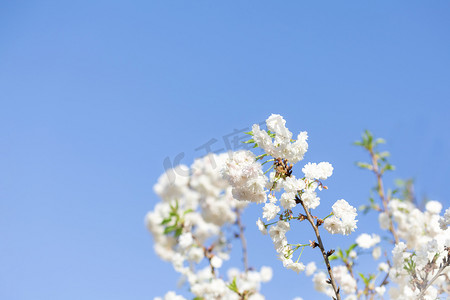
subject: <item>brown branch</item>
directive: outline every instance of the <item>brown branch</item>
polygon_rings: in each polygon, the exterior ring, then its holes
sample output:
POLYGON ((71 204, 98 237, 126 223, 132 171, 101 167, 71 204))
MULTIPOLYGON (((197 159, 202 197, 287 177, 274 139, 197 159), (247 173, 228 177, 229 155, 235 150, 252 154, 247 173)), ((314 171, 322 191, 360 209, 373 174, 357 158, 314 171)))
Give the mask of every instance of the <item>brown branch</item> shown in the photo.
POLYGON ((213 248, 216 246, 213 244, 209 247, 207 247, 201 243, 200 242, 198 238, 193 234, 192 235, 194 240, 197 245, 202 248, 205 258, 207 258, 210 266, 211 272, 214 277, 216 277, 215 269, 212 264, 211 261, 214 255, 212 254, 213 248))
POLYGON ((384 190, 382 178, 382 174, 379 169, 377 157, 376 156, 372 149, 368 149, 372 160, 373 171, 377 178, 377 191, 382 202, 383 206, 384 212, 388 214, 389 220, 389 229, 393 236, 395 241, 395 245, 399 243, 399 239, 395 230, 393 223, 392 217, 389 212, 388 205, 388 201, 389 201, 386 197, 384 193, 384 190))
POLYGON ((447 261, 446 263, 442 265, 434 277, 426 284, 425 288, 423 288, 417 298, 418 299, 423 299, 423 297, 426 291, 433 283, 439 276, 444 275, 443 273, 442 273, 444 269, 450 265, 450 261, 447 261))
POLYGON ((245 229, 241 221, 241 211, 238 209, 235 210, 237 216, 237 220, 236 223, 239 228, 239 237, 241 241, 242 247, 242 257, 245 271, 247 272, 249 268, 248 267, 248 261, 247 248, 247 244, 244 233, 245 229))
POLYGON ((327 252, 326 252, 322 241, 320 235, 318 228, 314 223, 314 219, 311 215, 308 209, 304 204, 302 200, 297 197, 296 201, 302 205, 305 211, 307 219, 310 223, 313 228, 318 241, 318 245, 321 251, 324 260, 327 267, 327 270, 330 277, 330 282, 334 291, 337 300, 341 300, 340 296, 339 289, 335 281, 332 271, 327 252))
POLYGON ((345 260, 344 263, 352 278, 356 280, 354 276, 353 271, 352 265, 347 261, 349 260, 345 260))

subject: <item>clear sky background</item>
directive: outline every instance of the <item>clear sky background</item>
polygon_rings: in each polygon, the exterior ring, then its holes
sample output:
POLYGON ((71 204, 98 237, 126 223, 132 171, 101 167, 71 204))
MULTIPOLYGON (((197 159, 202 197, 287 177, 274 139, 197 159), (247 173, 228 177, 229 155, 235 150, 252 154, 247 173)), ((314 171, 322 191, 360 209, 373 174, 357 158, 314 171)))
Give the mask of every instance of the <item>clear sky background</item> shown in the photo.
MULTIPOLYGON (((272 113, 282 114, 293 132, 308 131, 310 148, 304 161, 330 161, 336 170, 327 183, 330 189, 321 193, 323 208, 342 198, 357 206, 366 202, 374 182, 370 174, 356 168, 353 162, 366 158, 362 150, 351 145, 366 128, 385 138, 397 171, 387 177, 388 186, 396 178, 416 178, 416 196, 439 200, 449 207, 448 174, 450 167, 450 1, 164 1, 0 1, 0 298, 9 300, 88 299, 152 299, 176 287, 177 276, 170 264, 160 261, 153 252, 151 236, 144 227, 144 216, 158 201, 151 188, 164 169, 163 160, 184 152, 183 163, 190 165, 194 158, 206 153, 194 150, 214 137, 218 142, 212 147, 223 148, 223 136, 266 119, 272 113)), ((295 297, 326 299, 312 291, 311 279, 282 268, 277 260, 269 238, 259 234, 254 223, 262 209, 254 206, 245 214, 249 239, 250 265, 272 265, 276 277, 261 290, 270 299, 291 299, 295 297)), ((378 230, 376 218, 369 214, 358 222, 360 231, 348 238, 325 237, 330 247, 350 244, 359 233, 378 230)), ((303 257, 321 262, 319 253, 306 249, 303 257)), ((311 234, 298 230, 298 240, 308 240, 311 234)))

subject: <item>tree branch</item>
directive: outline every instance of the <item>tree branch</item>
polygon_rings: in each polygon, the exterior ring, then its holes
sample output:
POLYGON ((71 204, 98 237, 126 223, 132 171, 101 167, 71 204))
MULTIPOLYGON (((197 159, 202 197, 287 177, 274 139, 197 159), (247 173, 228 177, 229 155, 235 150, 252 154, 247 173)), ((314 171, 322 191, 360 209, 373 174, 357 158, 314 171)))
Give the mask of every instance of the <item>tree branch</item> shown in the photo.
POLYGON ((241 241, 242 247, 242 257, 245 271, 247 272, 249 268, 248 267, 248 261, 247 248, 247 244, 244 233, 245 229, 241 221, 241 211, 238 209, 235 210, 237 216, 237 220, 236 223, 239 228, 239 237, 241 241))
POLYGON ((383 211, 388 214, 389 220, 389 229, 393 236, 395 241, 395 245, 399 243, 399 239, 395 230, 393 223, 392 216, 389 214, 388 203, 389 200, 386 197, 384 193, 383 181, 382 180, 382 175, 379 169, 378 161, 376 156, 372 149, 368 149, 371 157, 373 169, 373 171, 376 176, 377 180, 377 191, 382 202, 383 206, 383 211))
POLYGON ((333 275, 327 252, 326 252, 322 241, 320 235, 319 231, 317 226, 315 225, 314 220, 309 211, 301 199, 297 198, 299 202, 303 207, 305 211, 307 219, 313 228, 318 241, 318 245, 321 251, 324 260, 327 267, 327 270, 330 277, 330 281, 333 289, 335 293, 336 297, 337 300, 340 300, 339 288, 336 283, 333 275))

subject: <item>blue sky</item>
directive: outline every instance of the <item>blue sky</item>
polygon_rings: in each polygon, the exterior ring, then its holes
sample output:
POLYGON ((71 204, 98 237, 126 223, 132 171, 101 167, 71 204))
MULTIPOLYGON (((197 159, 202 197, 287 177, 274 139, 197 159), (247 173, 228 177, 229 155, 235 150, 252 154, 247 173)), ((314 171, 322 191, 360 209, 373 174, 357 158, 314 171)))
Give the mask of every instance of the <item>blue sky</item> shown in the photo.
MULTIPOLYGON (((0 299, 151 299, 175 288, 177 276, 170 265, 159 260, 153 252, 151 238, 144 227, 143 218, 158 200, 151 188, 163 170, 163 160, 184 152, 183 163, 188 164, 204 152, 194 150, 214 138, 221 142, 224 135, 264 120, 272 113, 282 114, 293 132, 308 130, 310 138, 306 161, 330 161, 335 168, 334 175, 326 182, 330 189, 322 197, 322 204, 344 198, 356 206, 366 202, 374 178, 354 166, 354 162, 365 158, 364 152, 350 144, 367 128, 386 139, 397 171, 387 177, 388 184, 396 178, 416 178, 416 195, 441 201, 448 208, 447 173, 450 168, 449 114, 450 78, 450 2, 443 1, 193 1, 2 1, 0 10, 0 299)), ((259 235, 253 225, 262 208, 252 207, 244 217, 248 226, 250 263, 256 267, 266 264, 273 266, 276 277, 261 290, 271 299, 313 296, 310 279, 281 268, 268 238, 259 235)), ((376 228, 374 216, 370 215, 359 221, 360 233, 376 228)), ((350 244, 352 239, 341 239, 328 236, 330 247, 350 244)), ((305 258, 319 261, 320 255, 305 251, 305 258)))

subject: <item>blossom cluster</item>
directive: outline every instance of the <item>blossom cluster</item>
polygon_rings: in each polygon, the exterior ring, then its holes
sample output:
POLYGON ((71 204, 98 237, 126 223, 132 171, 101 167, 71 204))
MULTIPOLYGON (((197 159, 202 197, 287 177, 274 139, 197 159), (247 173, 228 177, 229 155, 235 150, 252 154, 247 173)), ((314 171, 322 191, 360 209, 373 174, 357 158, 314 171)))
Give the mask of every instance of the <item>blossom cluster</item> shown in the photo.
MULTIPOLYGON (((418 299, 431 300, 438 299, 441 294, 449 295, 450 289, 450 232, 448 228, 450 216, 450 208, 445 211, 444 215, 440 216, 443 206, 439 201, 428 201, 422 211, 409 199, 392 198, 391 193, 385 194, 383 189, 382 176, 384 172, 393 168, 387 161, 387 152, 378 153, 376 148, 383 140, 374 140, 370 133, 366 132, 362 142, 356 143, 364 147, 371 155, 372 164, 360 163, 358 165, 375 173, 378 182, 376 188, 382 205, 377 205, 373 199, 369 208, 379 212, 378 217, 380 229, 385 230, 389 233, 390 237, 384 237, 384 240, 390 240, 392 244, 384 243, 385 249, 393 248, 385 252, 382 262, 378 262, 378 269, 367 275, 360 273, 357 278, 355 267, 360 255, 372 251, 373 265, 382 257, 381 240, 380 235, 363 233, 358 236, 353 244, 346 250, 339 249, 331 258, 343 262, 332 269, 337 280, 348 299, 358 299, 364 295, 373 299, 382 299, 387 296, 391 299, 396 300, 418 299)), ((325 278, 326 274, 320 271, 314 275, 313 280, 314 285, 317 290, 329 296, 334 295, 329 285, 321 284, 321 278, 325 278)), ((338 213, 333 205, 333 211, 336 217, 338 213)), ((331 217, 324 222, 327 227, 327 221, 331 223, 331 217)))
MULTIPOLYGON (((224 261, 229 259, 229 253, 232 237, 226 235, 227 229, 235 225, 239 212, 247 206, 246 202, 236 200, 233 196, 231 187, 223 177, 221 172, 228 159, 228 154, 210 154, 203 158, 195 160, 191 167, 181 166, 166 171, 159 179, 154 188, 161 200, 146 216, 147 227, 152 234, 155 242, 154 249, 161 259, 171 262, 175 270, 182 275, 182 281, 187 282, 190 292, 200 299, 208 300, 219 299, 240 299, 240 294, 246 294, 250 300, 265 299, 259 292, 260 284, 271 280, 272 272, 269 267, 262 267, 260 271, 249 270, 241 271, 235 268, 228 270, 228 280, 219 275, 224 261), (208 262, 206 267, 203 267, 204 261, 208 262), (178 175, 187 173, 187 176, 178 175)), ((186 298, 171 291, 166 294, 163 299, 168 300, 177 300, 186 298)))
MULTIPOLYGON (((315 211, 321 203, 320 192, 328 188, 323 182, 333 174, 334 168, 329 162, 307 163, 302 166, 300 175, 296 166, 304 157, 308 149, 308 134, 304 130, 295 136, 286 126, 286 122, 282 116, 273 114, 266 120, 266 130, 257 124, 253 125, 248 144, 253 144, 256 153, 247 150, 220 154, 210 154, 196 161, 189 167, 182 165, 166 171, 153 188, 161 200, 146 216, 146 224, 155 241, 154 248, 159 257, 171 263, 196 299, 211 300, 221 299, 240 300, 259 300, 264 298, 260 291, 261 284, 271 280, 272 270, 268 267, 254 268, 247 266, 245 234, 240 217, 243 210, 251 203, 262 205, 262 212, 256 223, 260 232, 270 237, 277 256, 285 268, 311 277, 315 289, 334 299, 357 300, 364 296, 368 299, 385 299, 404 300, 408 299, 433 300, 450 293, 450 207, 444 211, 441 202, 429 200, 422 210, 409 198, 393 198, 392 193, 383 191, 383 173, 394 168, 387 161, 387 152, 377 152, 376 145, 385 142, 381 139, 375 139, 367 132, 357 144, 365 148, 371 156, 371 163, 357 163, 361 167, 369 170, 376 175, 377 183, 375 189, 379 197, 379 203, 372 199, 370 205, 363 208, 363 212, 372 211, 377 212, 380 229, 386 234, 359 233, 354 242, 346 249, 340 247, 336 249, 324 248, 327 234, 349 235, 357 229, 357 210, 344 199, 337 200, 331 207, 327 207, 329 214, 325 216, 317 216, 315 211), (231 240, 239 236, 242 243, 244 269, 231 268, 224 272, 223 265, 230 258, 231 240), (300 241, 293 242, 289 232, 295 230, 294 223, 310 227, 316 236, 314 240, 302 241, 302 234, 295 235, 300 241), (306 248, 319 249, 322 263, 304 261, 300 256, 306 248), (373 260, 372 266, 378 266, 367 273, 356 270, 364 254, 372 254, 364 257, 373 260)), ((155 300, 181 300, 186 298, 171 291, 155 300)))
POLYGON ((346 235, 350 234, 351 232, 355 230, 357 221, 356 219, 357 213, 355 208, 348 204, 345 200, 341 199, 336 202, 332 207, 333 216, 332 216, 324 221, 324 226, 326 230, 333 234, 338 233, 346 235))
MULTIPOLYGON (((291 220, 303 221, 306 217, 293 217, 293 209, 301 204, 307 212, 320 206, 320 199, 317 195, 317 190, 321 190, 324 186, 321 181, 326 179, 332 175, 333 168, 330 162, 308 163, 302 167, 303 177, 297 178, 292 172, 294 164, 302 160, 308 148, 307 140, 308 136, 306 132, 300 132, 297 136, 297 140, 292 140, 293 134, 286 126, 286 122, 282 116, 273 114, 266 120, 267 130, 262 130, 258 124, 253 125, 251 135, 253 139, 249 140, 265 152, 257 157, 251 151, 241 151, 234 154, 232 159, 227 163, 224 173, 232 187, 236 199, 258 203, 264 203, 262 217, 268 222, 278 217, 278 221, 267 224, 259 218, 257 222, 257 226, 263 234, 267 234, 267 228, 271 227, 268 231, 280 260, 286 268, 299 272, 304 270, 305 266, 301 261, 292 259, 295 251, 299 249, 304 249, 305 245, 288 243, 286 234, 290 229, 291 220), (263 174, 263 165, 271 161, 271 166, 265 173, 271 171, 267 179, 263 174), (258 160, 268 159, 261 164, 258 160)), ((356 210, 343 199, 335 203, 330 217, 325 219, 325 229, 332 234, 337 233, 347 235, 357 228, 356 210)))
MULTIPOLYGON (((429 201, 426 205, 424 211, 419 210, 413 203, 402 201, 398 199, 392 199, 389 204, 390 212, 397 227, 397 233, 402 242, 397 243, 392 251, 392 267, 389 273, 389 278, 398 285, 389 289, 389 294, 391 299, 401 299, 407 297, 411 297, 418 296, 421 291, 417 285, 418 281, 427 276, 429 280, 439 271, 439 265, 445 264, 445 260, 450 257, 448 250, 450 246, 450 230, 447 229, 443 230, 439 225, 441 219, 440 214, 442 208, 442 204, 436 201, 429 201)), ((436 299, 441 292, 449 291, 450 287, 450 266, 443 270, 430 287, 428 287, 424 296, 425 299, 436 299)), ((387 225, 381 221, 380 226, 385 229, 387 225)), ((384 216, 379 218, 383 221, 384 216)))

